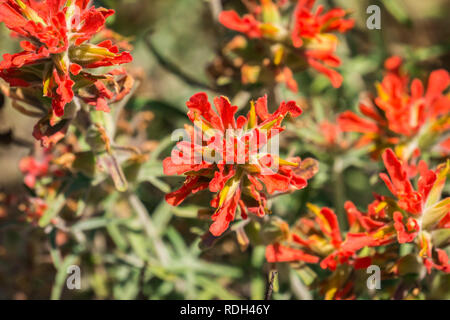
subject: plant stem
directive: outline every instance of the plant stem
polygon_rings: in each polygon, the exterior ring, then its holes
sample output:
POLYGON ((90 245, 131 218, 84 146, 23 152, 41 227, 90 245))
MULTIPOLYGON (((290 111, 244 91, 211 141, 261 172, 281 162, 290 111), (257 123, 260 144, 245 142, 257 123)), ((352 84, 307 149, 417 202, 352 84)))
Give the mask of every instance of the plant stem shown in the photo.
POLYGON ((275 270, 271 270, 270 273, 270 278, 268 286, 268 289, 265 298, 265 300, 271 300, 272 293, 273 291, 273 287, 275 279, 275 275, 276 276, 278 272, 275 270))
POLYGON ((159 237, 156 229, 153 223, 147 210, 144 205, 141 201, 135 194, 131 193, 128 197, 129 202, 132 207, 137 214, 139 219, 143 226, 144 230, 149 238, 151 239, 160 262, 164 266, 168 265, 169 260, 169 256, 164 244, 159 237))
POLYGON ((333 187, 334 193, 334 204, 336 212, 341 230, 346 230, 348 226, 347 225, 347 221, 345 217, 344 206, 346 197, 345 194, 345 185, 343 175, 344 168, 343 167, 342 158, 336 157, 333 163, 332 172, 332 179, 334 183, 333 187))
POLYGON ((150 51, 154 56, 159 64, 167 71, 176 76, 181 80, 187 84, 196 87, 212 91, 217 91, 217 89, 192 77, 186 73, 173 63, 169 61, 164 57, 162 55, 158 50, 150 39, 150 31, 144 37, 144 42, 150 51))

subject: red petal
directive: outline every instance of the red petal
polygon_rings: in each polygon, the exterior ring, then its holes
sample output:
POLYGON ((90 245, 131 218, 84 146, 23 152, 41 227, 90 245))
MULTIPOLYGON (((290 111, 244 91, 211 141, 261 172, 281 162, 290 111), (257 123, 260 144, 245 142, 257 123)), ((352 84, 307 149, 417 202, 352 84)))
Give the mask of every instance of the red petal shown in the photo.
POLYGON ((263 121, 265 121, 270 115, 268 111, 267 99, 267 95, 263 95, 265 96, 258 98, 258 99, 255 104, 255 110, 258 117, 263 121))
POLYGON ((283 246, 277 243, 272 245, 268 245, 266 248, 266 254, 265 252, 266 260, 270 263, 280 262, 284 262, 303 261, 309 263, 317 263, 319 260, 319 258, 305 253, 301 250, 291 248, 283 246))
POLYGON ((286 103, 283 101, 280 105, 278 109, 271 118, 275 118, 281 115, 281 116, 285 117, 288 113, 294 118, 295 118, 302 114, 302 109, 297 105, 295 101, 290 101, 286 103))
POLYGON ((428 82, 428 84, 426 96, 427 99, 432 99, 437 97, 442 94, 442 93, 450 84, 450 78, 449 74, 446 70, 442 69, 434 71, 430 74, 430 76, 428 82))
POLYGON ((91 7, 88 11, 83 14, 81 18, 82 27, 78 30, 77 31, 82 34, 88 35, 92 35, 98 32, 104 25, 106 20, 105 19, 104 15, 98 11, 93 7, 91 7))
POLYGON ((372 133, 376 133, 379 131, 377 126, 374 122, 363 119, 354 113, 350 111, 345 111, 339 115, 338 120, 338 124, 342 131, 349 132, 372 133))
POLYGON ((373 246, 377 244, 375 240, 371 236, 366 233, 347 233, 346 238, 340 249, 341 253, 346 256, 348 256, 352 255, 362 248, 369 246, 373 246))
POLYGON ((228 227, 231 221, 235 220, 234 219, 237 206, 240 199, 240 189, 237 189, 234 195, 223 204, 216 212, 212 217, 213 223, 209 229, 212 234, 217 237, 221 235, 228 227))
POLYGON ((325 207, 320 210, 321 215, 325 218, 327 223, 329 227, 329 231, 328 228, 323 228, 323 221, 319 219, 321 225, 322 223, 322 230, 327 234, 331 236, 333 245, 337 246, 338 245, 342 242, 339 226, 336 214, 330 209, 325 207))
POLYGON ((262 174, 257 176, 264 184, 266 188, 268 193, 271 194, 276 191, 280 191, 283 192, 288 190, 289 186, 290 178, 280 174, 276 173, 277 174, 266 175, 262 175, 262 174))
POLYGON ((207 94, 203 92, 201 92, 192 96, 188 102, 186 104, 189 109, 190 110, 198 113, 206 120, 210 122, 212 122, 213 118, 217 116, 213 110, 210 103, 209 103, 207 94))
POLYGON ((223 173, 223 171, 216 171, 214 174, 214 178, 210 181, 209 186, 209 190, 214 193, 219 191, 224 188, 225 184, 230 178, 234 176, 236 170, 230 169, 230 171, 226 174, 223 173))
POLYGON ((332 69, 326 67, 322 64, 317 61, 317 60, 313 59, 309 58, 311 59, 308 59, 308 64, 315 69, 329 78, 333 87, 338 88, 342 85, 343 77, 336 71, 332 69))
POLYGON ((394 221, 394 226, 397 232, 397 238, 399 243, 405 243, 413 241, 416 236, 418 232, 413 232, 411 233, 407 232, 405 226, 403 222, 403 216, 400 211, 396 211, 393 216, 395 223, 394 221))
POLYGON ((221 119, 225 130, 228 129, 236 129, 235 114, 237 112, 238 108, 237 106, 231 106, 230 102, 229 101, 226 97, 220 96, 222 97, 217 97, 214 99, 214 103, 221 119))
POLYGON ((12 30, 16 30, 21 27, 24 27, 29 21, 21 14, 21 10, 18 5, 9 1, 3 1, 0 4, 0 22, 4 22, 7 27, 12 30))
POLYGON ((384 65, 385 69, 386 69, 390 71, 394 71, 399 69, 402 63, 402 61, 401 57, 397 56, 392 56, 386 60, 384 65))
POLYGON ((435 182, 436 182, 437 177, 436 173, 431 170, 430 170, 423 172, 423 170, 420 174, 420 176, 418 182, 418 190, 422 195, 423 196, 422 201, 425 203, 428 197, 429 193, 433 187, 435 182))
POLYGON ((219 16, 219 20, 221 24, 228 28, 245 34, 251 38, 259 38, 263 36, 259 28, 259 23, 254 17, 250 15, 246 15, 242 18, 234 11, 222 11, 219 16))
MULTIPOLYGON (((383 161, 391 179, 394 192, 395 196, 398 192, 406 193, 410 193, 414 190, 408 178, 406 171, 400 161, 396 156, 392 149, 388 149, 382 154, 383 161)), ((382 179, 386 182, 385 178, 382 179)))
POLYGON ((354 266, 355 270, 363 269, 367 269, 372 263, 372 258, 370 257, 362 257, 364 258, 359 258, 355 259, 353 266, 354 266))
POLYGON ((71 73, 74 75, 77 75, 81 72, 82 68, 81 66, 75 63, 71 63, 69 68, 71 73))
POLYGON ((194 194, 208 187, 208 182, 200 182, 200 177, 188 177, 182 187, 179 189, 166 195, 165 198, 166 201, 173 206, 177 206, 183 202, 188 195, 194 194))
POLYGON ((97 111, 101 111, 109 113, 110 111, 110 109, 108 105, 106 100, 103 98, 98 98, 96 102, 96 109, 97 111))

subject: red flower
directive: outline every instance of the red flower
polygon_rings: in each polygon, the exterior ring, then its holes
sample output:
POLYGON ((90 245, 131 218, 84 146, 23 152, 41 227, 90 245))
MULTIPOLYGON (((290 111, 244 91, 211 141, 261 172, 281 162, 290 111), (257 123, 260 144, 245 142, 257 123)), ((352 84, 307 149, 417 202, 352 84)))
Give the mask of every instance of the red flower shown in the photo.
POLYGON ((406 224, 403 221, 403 216, 401 212, 395 211, 393 217, 395 222, 394 226, 397 232, 398 242, 401 243, 405 243, 413 241, 416 236, 420 230, 420 226, 416 219, 409 217, 406 224))
MULTIPOLYGON (((383 173, 380 174, 380 178, 384 181, 391 193, 397 197, 400 208, 417 215, 422 213, 423 205, 427 199, 424 199, 425 194, 415 191, 407 175, 406 169, 391 149, 387 149, 383 154, 383 160, 386 168, 389 174, 389 176, 383 173)), ((429 178, 433 183, 436 178, 431 172, 429 178)))
POLYGON ((342 77, 338 72, 328 67, 336 67, 340 65, 340 59, 334 54, 338 40, 331 32, 336 31, 344 33, 353 28, 354 24, 354 19, 344 19, 347 15, 346 11, 340 8, 335 8, 323 14, 324 6, 318 6, 315 13, 312 12, 315 0, 299 0, 294 13, 294 26, 291 35, 294 47, 299 48, 305 46, 306 50, 305 54, 309 65, 329 78, 333 86, 337 88, 341 86, 342 82, 342 77))
MULTIPOLYGON (((219 17, 219 21, 226 27, 244 34, 250 38, 261 39, 267 39, 281 43, 283 50, 274 50, 282 55, 275 54, 274 62, 277 67, 281 63, 278 58, 283 56, 284 51, 296 55, 298 59, 302 59, 310 66, 329 78, 334 87, 340 87, 342 83, 342 76, 333 69, 342 63, 335 53, 338 41, 333 32, 345 33, 353 27, 355 22, 351 19, 345 19, 347 12, 340 8, 335 8, 325 13, 323 6, 319 6, 313 14, 312 10, 316 0, 299 0, 296 6, 293 17, 293 27, 283 25, 280 16, 280 10, 284 3, 275 4, 270 0, 265 0, 250 13, 245 15, 241 18, 235 11, 223 11, 219 17), (287 41, 291 41, 291 46, 286 46, 287 41)), ((286 66, 277 69, 277 75, 283 75, 289 88, 294 92, 298 89, 295 81, 289 74, 290 68, 286 66)))
POLYGON ((43 160, 39 160, 34 157, 30 156, 25 157, 21 159, 19 163, 19 167, 23 174, 25 175, 24 182, 29 188, 33 188, 35 185, 37 179, 46 176, 48 172, 50 163, 51 155, 48 154, 43 157, 43 160))
POLYGON ((329 208, 319 208, 309 203, 308 208, 315 214, 316 218, 313 220, 306 218, 301 219, 286 239, 282 240, 287 244, 285 245, 278 243, 266 247, 266 258, 268 262, 286 262, 303 261, 311 263, 315 263, 319 261, 319 257, 323 257, 319 265, 324 269, 335 270, 338 265, 345 264, 353 265, 356 269, 365 268, 371 263, 370 257, 359 258, 356 253, 364 247, 380 245, 378 240, 372 235, 364 232, 354 233, 347 233, 345 239, 342 239, 341 231, 338 223, 336 214, 329 208))
POLYGON ((387 149, 382 156, 389 175, 381 173, 380 176, 395 198, 380 196, 369 205, 367 214, 360 212, 353 203, 347 202, 345 206, 351 231, 364 231, 371 235, 377 241, 379 245, 393 242, 396 236, 399 243, 412 242, 421 231, 445 227, 445 220, 450 211, 450 198, 440 199, 443 187, 450 168, 449 163, 438 166, 436 170, 429 170, 424 162, 419 163, 420 176, 417 182, 417 192, 413 187, 406 172, 407 166, 402 164, 391 149, 387 149))
POLYGON ((275 240, 273 244, 266 247, 266 258, 268 262, 289 262, 302 261, 315 264, 314 257, 320 257, 320 266, 324 269, 336 270, 342 264, 352 265, 354 269, 364 269, 372 264, 373 259, 384 259, 375 254, 374 250, 368 251, 369 255, 362 258, 359 254, 361 249, 368 247, 378 247, 394 243, 407 243, 417 239, 420 250, 419 254, 429 272, 434 268, 446 272, 450 272, 448 257, 444 251, 440 249, 432 250, 431 238, 427 233, 436 229, 447 228, 450 215, 450 198, 440 199, 446 177, 450 171, 450 162, 439 166, 434 170, 429 170, 423 161, 419 165, 420 176, 417 183, 417 191, 415 191, 406 173, 406 168, 394 154, 392 150, 387 149, 383 155, 384 163, 390 175, 380 174, 396 198, 375 195, 376 199, 368 206, 367 213, 360 212, 350 200, 344 203, 350 230, 344 235, 339 226, 336 214, 330 208, 320 208, 308 203, 308 208, 315 215, 315 219, 305 218, 300 219, 294 228, 286 232, 282 232, 283 236, 275 240))
POLYGON ((292 39, 295 46, 300 48, 303 44, 303 39, 314 39, 318 34, 333 31, 338 31, 343 33, 353 28, 354 24, 354 20, 348 20, 342 19, 348 14, 345 10, 338 8, 333 9, 322 15, 324 8, 322 5, 318 6, 315 13, 312 12, 315 0, 299 0, 294 15, 295 19, 294 28, 292 34, 292 39))
MULTIPOLYGON (((23 39, 21 46, 24 51, 11 55, 6 53, 3 60, 0 64, 0 76, 12 86, 20 87, 41 88, 40 92, 29 90, 27 94, 36 98, 44 96, 51 98, 51 108, 49 112, 50 117, 61 117, 65 115, 65 108, 75 97, 83 99, 83 93, 91 91, 90 87, 99 82, 108 81, 110 76, 91 75, 86 69, 123 64, 132 61, 131 55, 127 52, 119 53, 118 47, 113 45, 111 41, 107 40, 95 45, 87 42, 97 33, 103 29, 106 19, 115 12, 102 8, 88 7, 89 1, 81 0, 68 1, 54 0, 37 1, 33 0, 1 0, 0 5, 0 20, 17 36, 23 39)), ((96 100, 97 109, 109 110, 105 105, 105 100, 96 100)), ((45 131, 39 126, 36 130, 36 137, 46 136, 45 131)), ((53 126, 59 121, 52 119, 49 124, 53 126)), ((111 100, 115 96, 111 95, 107 97, 111 100)))
POLYGON ((356 207, 350 200, 345 203, 345 208, 347 215, 348 222, 351 230, 357 231, 362 230, 367 232, 371 232, 379 229, 386 225, 383 220, 385 217, 383 213, 383 207, 379 208, 380 202, 379 200, 375 200, 372 204, 369 205, 369 210, 367 215, 359 211, 356 207))
POLYGON ((30 221, 35 222, 39 220, 44 214, 48 208, 48 206, 43 199, 39 198, 28 198, 28 203, 25 209, 25 214, 26 212, 27 217, 30 221))
POLYGON ((347 134, 343 132, 338 124, 334 122, 328 120, 324 120, 317 124, 317 129, 315 130, 322 139, 320 140, 312 138, 312 142, 324 148, 329 149, 338 149, 345 150, 350 148, 354 143, 354 142, 347 134))
POLYGON ((402 212, 396 210, 393 214, 394 224, 398 237, 399 243, 411 242, 416 236, 420 230, 429 228, 434 226, 450 212, 450 197, 440 200, 442 189, 445 183, 446 177, 449 171, 450 164, 440 165, 435 171, 429 170, 424 162, 419 163, 420 176, 417 183, 418 187, 416 192, 407 175, 406 168, 395 155, 391 149, 387 149, 383 155, 383 160, 389 176, 383 173, 380 174, 381 179, 385 182, 388 188, 396 198, 396 204, 402 212))
POLYGON ((339 126, 328 121, 324 121, 320 123, 320 129, 323 134, 324 138, 325 138, 326 144, 331 146, 337 144, 339 137, 340 133, 339 126))
POLYGON ((166 195, 167 203, 177 206, 190 194, 206 189, 216 194, 210 203, 216 209, 212 217, 213 223, 209 229, 214 236, 220 236, 235 218, 236 210, 239 206, 241 217, 245 219, 248 213, 264 216, 268 209, 266 205, 266 194, 277 192, 288 192, 306 187, 308 178, 296 173, 295 168, 301 166, 300 157, 284 160, 276 155, 274 150, 268 150, 269 144, 284 129, 280 126, 283 119, 289 114, 293 117, 299 116, 302 111, 293 101, 281 103, 277 111, 272 114, 268 112, 267 97, 259 98, 256 103, 252 103, 251 109, 246 117, 240 116, 235 120, 236 106, 232 106, 226 97, 215 97, 214 102, 217 112, 213 110, 206 93, 197 93, 187 102, 189 119, 193 122, 194 127, 188 127, 186 131, 189 135, 190 141, 179 142, 170 156, 163 161, 165 174, 187 174, 185 184, 178 190, 166 195))
MULTIPOLYGON (((435 135, 435 131, 441 132, 449 129, 447 117, 450 111, 450 97, 443 93, 450 84, 450 76, 446 70, 437 70, 432 72, 429 77, 427 90, 425 91, 421 80, 415 79, 411 82, 410 90, 408 86, 409 78, 401 72, 401 58, 394 56, 386 61, 385 66, 387 73, 382 82, 377 86, 378 95, 373 104, 369 102, 362 102, 359 107, 361 112, 365 117, 361 117, 350 111, 346 111, 339 116, 338 122, 343 131, 364 133, 361 143, 376 142, 377 152, 384 146, 405 145, 415 137, 428 134, 435 135), (444 125, 439 124, 444 121, 444 125)), ((405 148, 402 159, 409 159, 417 148, 405 148)), ((427 144, 419 147, 429 147, 427 144)))

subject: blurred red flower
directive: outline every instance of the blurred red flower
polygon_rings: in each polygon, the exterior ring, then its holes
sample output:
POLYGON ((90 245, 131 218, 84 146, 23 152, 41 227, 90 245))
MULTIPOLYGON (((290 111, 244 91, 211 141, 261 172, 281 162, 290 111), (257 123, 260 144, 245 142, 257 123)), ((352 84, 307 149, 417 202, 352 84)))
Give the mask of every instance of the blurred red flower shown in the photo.
MULTIPOLYGON (((293 16, 292 26, 284 26, 280 17, 280 10, 284 2, 276 4, 269 0, 261 0, 261 5, 254 8, 251 13, 246 14, 242 17, 232 10, 222 12, 219 18, 220 22, 226 27, 244 34, 249 38, 264 39, 281 44, 282 50, 277 49, 278 56, 282 56, 284 51, 292 51, 299 59, 303 59, 306 64, 328 77, 335 88, 340 87, 342 83, 342 76, 333 69, 341 64, 340 58, 335 55, 338 42, 337 38, 332 32, 344 33, 353 28, 354 24, 354 19, 346 19, 348 12, 340 8, 334 8, 325 13, 322 4, 313 12, 315 0, 298 0, 293 16)), ((297 86, 292 83, 293 77, 288 77, 288 85, 291 90, 297 91, 297 86)), ((283 73, 292 72, 290 67, 285 65, 283 73)), ((274 60, 276 65, 280 63, 277 56, 274 60)))
POLYGON ((422 146, 416 143, 406 143, 415 137, 433 136, 438 132, 448 131, 450 127, 450 97, 443 92, 450 86, 450 77, 448 72, 442 69, 434 71, 429 76, 426 92, 422 83, 418 78, 413 80, 409 89, 409 78, 407 74, 402 73, 401 68, 402 61, 400 57, 394 56, 385 61, 385 66, 387 73, 382 82, 377 85, 378 95, 375 99, 373 105, 370 101, 361 103, 359 107, 361 112, 366 117, 361 117, 350 110, 339 115, 338 122, 343 131, 364 133, 360 145, 372 142, 376 143, 375 157, 385 146, 393 146, 406 144, 402 151, 398 148, 402 159, 406 160, 419 151, 422 146))

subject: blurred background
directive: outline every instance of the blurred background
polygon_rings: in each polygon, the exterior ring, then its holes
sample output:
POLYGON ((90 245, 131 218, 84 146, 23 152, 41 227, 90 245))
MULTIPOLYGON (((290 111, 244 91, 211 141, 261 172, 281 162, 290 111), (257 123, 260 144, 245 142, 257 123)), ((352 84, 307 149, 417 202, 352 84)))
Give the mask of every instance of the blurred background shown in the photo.
MULTIPOLYGON (((199 237, 210 223, 197 218, 197 211, 206 205, 201 197, 173 209, 164 202, 164 193, 178 186, 181 178, 172 177, 155 178, 161 159, 170 152, 170 133, 187 122, 185 102, 194 93, 205 91, 211 95, 225 94, 241 108, 247 108, 249 100, 266 93, 259 87, 241 91, 215 77, 220 49, 236 34, 217 24, 217 7, 242 8, 239 0, 210 1, 206 0, 96 0, 95 5, 116 9, 116 14, 108 20, 108 27, 123 36, 132 44, 134 61, 127 67, 141 83, 127 104, 123 115, 124 127, 146 117, 145 141, 152 145, 151 162, 137 189, 138 195, 152 219, 156 233, 148 232, 147 226, 135 217, 128 206, 118 197, 111 195, 90 213, 91 219, 73 224, 71 232, 51 232, 17 218, 21 213, 9 210, 7 205, 0 206, 0 299, 145 299, 260 299, 264 297, 268 271, 264 259, 264 245, 251 245, 243 251, 234 233, 222 238, 210 250, 201 250, 198 245, 199 237), (66 267, 72 264, 81 265, 82 290, 68 290, 65 285, 66 267), (167 258, 167 264, 154 263, 162 256, 167 258)), ((300 120, 293 125, 283 146, 286 154, 294 152, 303 158, 310 156, 320 160, 320 170, 307 189, 283 197, 282 201, 275 202, 272 209, 287 222, 294 222, 304 213, 306 202, 342 209, 344 200, 351 200, 362 206, 367 205, 373 196, 369 190, 384 192, 384 188, 377 181, 378 163, 368 163, 363 151, 344 152, 317 147, 322 137, 317 124, 325 120, 334 121, 337 113, 348 109, 355 110, 362 95, 375 91, 374 84, 382 79, 382 67, 385 59, 394 54, 404 57, 408 71, 421 79, 435 68, 450 69, 450 2, 446 0, 425 1, 421 0, 328 0, 319 2, 328 7, 340 6, 351 11, 357 27, 340 37, 339 56, 344 60, 339 70, 344 78, 344 85, 336 91, 324 76, 309 71, 294 75, 299 84, 299 94, 293 94, 281 85, 276 93, 279 100, 296 99, 305 111, 300 120), (372 4, 380 5, 382 19, 381 30, 368 30, 366 26, 366 8, 372 4)), ((25 117, 12 108, 9 100, 0 97, 0 200, 4 202, 8 194, 24 194, 23 176, 18 167, 20 159, 29 154, 34 142, 31 133, 35 120, 25 117)), ((310 291, 305 289, 323 269, 311 269, 309 275, 280 269, 280 277, 276 284, 274 299, 318 298, 318 288, 310 291)), ((19 51, 18 41, 9 38, 9 30, 0 25, 0 54, 19 51)), ((430 292, 431 297, 449 298, 450 278, 446 275, 430 292)))

